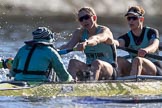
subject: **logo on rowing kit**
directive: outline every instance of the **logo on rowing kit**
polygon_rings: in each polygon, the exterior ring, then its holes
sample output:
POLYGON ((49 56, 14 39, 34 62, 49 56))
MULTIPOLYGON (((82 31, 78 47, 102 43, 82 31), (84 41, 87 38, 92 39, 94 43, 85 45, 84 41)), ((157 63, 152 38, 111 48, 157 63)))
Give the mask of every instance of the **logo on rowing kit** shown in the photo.
POLYGON ((155 39, 156 37, 155 33, 154 35, 153 33, 151 36, 151 39, 155 39))

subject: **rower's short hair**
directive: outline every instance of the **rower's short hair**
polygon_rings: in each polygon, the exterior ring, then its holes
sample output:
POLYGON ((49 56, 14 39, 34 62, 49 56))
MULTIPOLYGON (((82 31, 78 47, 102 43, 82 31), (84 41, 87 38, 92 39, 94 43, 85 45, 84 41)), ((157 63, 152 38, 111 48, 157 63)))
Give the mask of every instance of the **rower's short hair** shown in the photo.
POLYGON ((84 10, 85 11, 91 15, 95 15, 96 17, 96 13, 93 8, 89 7, 83 7, 79 9, 78 14, 82 11, 84 10))
POLYGON ((142 8, 144 7, 138 6, 131 6, 130 8, 129 6, 127 13, 124 15, 126 16, 131 13, 132 14, 140 16, 144 16, 145 12, 146 11, 142 8))

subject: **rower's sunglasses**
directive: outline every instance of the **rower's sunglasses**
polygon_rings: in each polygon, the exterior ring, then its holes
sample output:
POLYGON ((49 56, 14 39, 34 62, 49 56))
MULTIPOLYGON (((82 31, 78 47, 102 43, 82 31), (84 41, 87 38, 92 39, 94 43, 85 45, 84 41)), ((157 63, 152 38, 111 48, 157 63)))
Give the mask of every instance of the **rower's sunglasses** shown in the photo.
POLYGON ((134 16, 130 16, 132 17, 127 17, 127 19, 128 21, 133 20, 134 21, 138 19, 140 17, 134 16))
POLYGON ((87 20, 92 16, 88 15, 85 15, 79 18, 80 23, 81 22, 83 22, 83 20, 87 20))

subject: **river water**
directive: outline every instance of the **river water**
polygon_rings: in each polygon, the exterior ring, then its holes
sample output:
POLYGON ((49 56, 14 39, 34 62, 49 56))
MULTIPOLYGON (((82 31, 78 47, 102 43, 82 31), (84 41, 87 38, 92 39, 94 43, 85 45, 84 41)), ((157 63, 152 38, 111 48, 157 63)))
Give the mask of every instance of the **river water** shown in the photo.
MULTIPOLYGON (((114 7, 113 4, 115 4, 114 0, 104 0, 100 3, 95 0, 98 5, 96 5, 90 0, 86 2, 79 2, 83 5, 76 5, 78 4, 72 0, 73 2, 69 1, 65 3, 65 1, 61 0, 56 0, 54 3, 54 0, 49 0, 48 4, 45 0, 40 0, 40 3, 35 2, 37 1, 28 0, 28 2, 17 0, 6 0, 6 2, 1 0, 0 7, 1 8, 0 15, 0 57, 3 58, 14 57, 19 48, 24 45, 24 41, 32 39, 31 33, 36 27, 41 26, 45 26, 49 28, 54 32, 55 32, 55 36, 56 40, 54 44, 56 48, 57 48, 64 44, 71 38, 71 34, 75 28, 79 27, 78 23, 75 19, 74 14, 70 12, 77 7, 87 4, 96 8, 98 13, 101 13, 98 18, 98 23, 105 26, 109 27, 113 34, 115 39, 122 34, 128 31, 128 27, 125 19, 119 10, 121 5, 121 11, 125 11, 126 7, 131 4, 138 4, 137 0, 133 0, 129 2, 125 2, 124 0, 117 0, 120 6, 114 7), (104 3, 109 4, 111 10, 110 14, 102 10, 108 9, 104 3), (63 9, 59 11, 62 5, 60 4, 65 4, 63 9), (56 10, 57 12, 53 15, 51 10, 56 10), (41 15, 41 12, 46 13, 45 15, 41 15), (57 14, 61 11, 64 14, 57 14), (45 2, 47 6, 42 6, 45 2), (99 6, 103 8, 99 9, 99 6), (50 13, 47 15, 48 11, 50 13), (70 15, 65 15, 68 13, 70 15), (31 9, 35 9, 34 11, 31 9), (46 10, 47 12, 43 11, 46 10), (54 6, 52 4, 53 2, 54 6)), ((86 108, 84 107, 91 108, 105 107, 112 108, 161 108, 162 104, 160 103, 134 104, 122 103, 98 103, 94 101, 88 102, 84 101, 83 104, 73 100, 76 100, 84 97, 55 97, 51 98, 33 97, 12 97, 0 96, 0 108, 45 108, 43 107, 52 108, 86 108)), ((146 7, 150 7, 147 12, 149 16, 145 18, 145 22, 147 25, 158 29, 160 34, 160 40, 162 40, 161 36, 162 30, 161 13, 157 15, 158 11, 159 2, 155 3, 150 2, 153 0, 148 0, 148 2, 139 2, 146 7), (152 8, 153 3, 157 5, 157 8, 152 8)), ((69 59, 75 58, 85 62, 85 55, 81 52, 76 51, 62 56, 63 61, 67 67, 69 59)), ((9 70, 1 70, 0 80, 7 80, 7 77, 3 73, 7 73, 9 70)), ((123 51, 118 50, 118 55, 125 55, 128 53, 123 51)), ((162 55, 162 52, 159 53, 162 55)))
MULTIPOLYGON (((92 97, 55 97, 51 98, 33 97, 0 97, 0 107, 3 108, 45 108, 43 107, 50 108, 101 108, 99 107, 104 108, 161 108, 162 103, 145 103, 141 104, 123 103, 115 103, 110 101, 106 101, 106 99, 117 99, 115 98, 105 98, 105 101, 98 101, 96 100, 100 98, 92 97)), ((120 99, 119 96, 118 99, 120 99)), ((122 97, 121 99, 123 99, 122 97)))

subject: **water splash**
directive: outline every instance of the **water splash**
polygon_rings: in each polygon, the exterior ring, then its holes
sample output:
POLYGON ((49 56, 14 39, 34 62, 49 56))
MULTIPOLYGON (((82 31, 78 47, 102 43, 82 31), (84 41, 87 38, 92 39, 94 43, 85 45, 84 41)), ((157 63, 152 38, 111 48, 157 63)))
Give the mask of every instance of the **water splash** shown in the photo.
POLYGON ((8 76, 7 78, 7 74, 9 74, 9 70, 7 69, 2 68, 1 70, 0 68, 0 81, 6 81, 10 80, 8 76))

